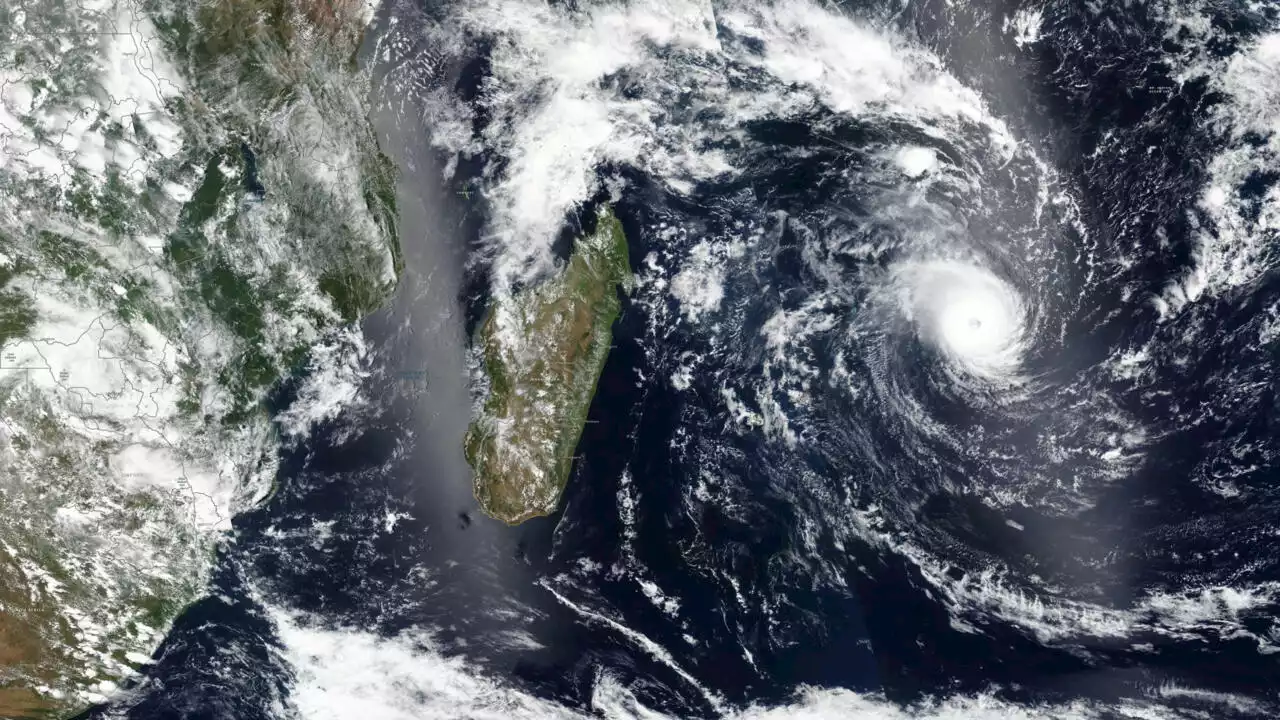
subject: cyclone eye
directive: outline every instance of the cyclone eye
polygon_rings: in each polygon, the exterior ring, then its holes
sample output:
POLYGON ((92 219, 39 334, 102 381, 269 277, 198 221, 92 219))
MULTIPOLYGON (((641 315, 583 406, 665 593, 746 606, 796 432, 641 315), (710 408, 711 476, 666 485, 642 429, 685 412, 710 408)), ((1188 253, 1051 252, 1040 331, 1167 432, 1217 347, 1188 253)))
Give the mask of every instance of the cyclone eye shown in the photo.
POLYGON ((903 263, 891 272, 891 281, 895 286, 901 312, 914 323, 921 338, 939 350, 949 369, 961 375, 986 381, 1007 382, 1016 381, 1026 338, 1028 318, 1025 303, 1016 288, 987 268, 973 262, 941 259, 903 263))

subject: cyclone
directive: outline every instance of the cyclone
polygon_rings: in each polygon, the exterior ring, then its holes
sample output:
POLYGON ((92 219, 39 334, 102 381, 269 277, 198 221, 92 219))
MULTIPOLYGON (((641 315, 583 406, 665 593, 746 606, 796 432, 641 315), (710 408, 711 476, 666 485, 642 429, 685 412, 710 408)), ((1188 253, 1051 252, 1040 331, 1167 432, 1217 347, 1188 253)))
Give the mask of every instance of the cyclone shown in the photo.
MULTIPOLYGON (((700 642, 737 646, 743 676, 770 677, 807 638, 850 631, 813 607, 855 594, 879 657, 917 680, 978 691, 1027 679, 1017 667, 1029 658, 1090 674, 1117 663, 1147 666, 1146 653, 1247 636, 1268 654, 1276 626, 1263 619, 1276 598, 1270 569, 1223 575, 1205 564, 1188 577, 1183 552, 1210 539, 1185 523, 1206 523, 1233 494, 1220 483, 1260 471, 1266 451, 1250 460, 1178 458, 1190 427, 1238 414, 1218 397, 1174 389, 1209 342, 1243 360, 1235 371, 1196 371, 1225 385, 1269 373, 1247 334, 1222 333, 1204 300, 1227 286, 1202 274, 1226 261, 1244 277, 1260 277, 1256 244, 1214 241, 1219 183, 1142 169, 1134 153, 1158 150, 1143 129, 1157 126, 1206 158, 1233 140, 1230 100, 1199 118, 1153 103, 1144 125, 1082 130, 1078 113, 1106 113, 1103 87, 1169 87, 1161 77, 1105 78, 1107 67, 1141 68, 1067 8, 991 8, 932 16, 922 3, 840 12, 808 2, 605 4, 545 8, 494 0, 427 14, 421 30, 440 47, 483 46, 486 73, 474 96, 445 91, 460 66, 433 57, 436 88, 422 99, 433 146, 483 169, 451 182, 477 183, 488 192, 481 273, 498 285, 532 281, 555 264, 555 227, 593 204, 612 203, 637 244, 640 292, 633 302, 641 375, 679 421, 666 452, 647 445, 614 482, 626 538, 616 558, 592 556, 671 618, 728 617, 730 627, 769 627, 744 637, 731 630, 700 642), (686 561, 662 567, 635 549, 649 533, 678 538, 686 561), (1009 61, 974 60, 953 38, 998 26, 986 39, 1009 61), (947 618, 939 635, 919 635, 902 616, 947 618), (761 541, 776 548, 767 564, 745 549, 761 541), (1181 209, 1198 203, 1210 214, 1182 221, 1181 209), (1244 611, 1218 611, 1229 597, 1247 598, 1244 611), (1205 492, 1196 521, 1178 517, 1205 492), (977 653, 988 673, 961 671, 977 653), (888 598, 921 597, 910 612, 888 598), (727 584, 737 600, 713 600, 727 584)), ((1185 79, 1208 62, 1182 6, 1109 18, 1155 54, 1176 36, 1179 49, 1160 66, 1185 79)), ((550 584, 574 608, 604 608, 591 573, 570 573, 550 584)), ((1149 670, 1145 682, 1191 684, 1200 676, 1149 670)), ((563 528, 588 527, 570 492, 563 528)), ((1215 67, 1252 76, 1259 66, 1231 59, 1215 67)), ((633 437, 664 434, 640 419, 633 437)), ((1222 74, 1216 100, 1231 96, 1222 74)))
POLYGON ((1280 706, 1274 658, 1280 647, 1275 371, 1280 309, 1275 228, 1280 217, 1280 77, 1275 9, 1187 1, 1142 4, 866 2, 849 7, 806 0, 541 3, 525 0, 402 1, 384 7, 370 48, 384 128, 414 185, 402 197, 432 252, 408 250, 414 283, 375 330, 368 393, 385 405, 298 450, 296 484, 241 532, 227 572, 270 608, 299 709, 377 697, 388 717, 457 713, 479 717, 1273 717, 1280 706), (443 428, 466 414, 463 361, 487 302, 551 278, 603 206, 622 222, 634 275, 557 515, 511 530, 473 516, 443 428), (426 391, 403 393, 396 363, 417 363, 421 346, 441 368, 426 391), (349 679, 335 649, 343 646, 378 672, 349 679))
POLYGON ((903 310, 917 327, 921 338, 934 345, 943 356, 961 372, 988 379, 1007 379, 1015 374, 1023 346, 1027 320, 1022 300, 1013 289, 983 268, 958 263, 930 262, 895 268, 891 273, 899 289, 903 310))

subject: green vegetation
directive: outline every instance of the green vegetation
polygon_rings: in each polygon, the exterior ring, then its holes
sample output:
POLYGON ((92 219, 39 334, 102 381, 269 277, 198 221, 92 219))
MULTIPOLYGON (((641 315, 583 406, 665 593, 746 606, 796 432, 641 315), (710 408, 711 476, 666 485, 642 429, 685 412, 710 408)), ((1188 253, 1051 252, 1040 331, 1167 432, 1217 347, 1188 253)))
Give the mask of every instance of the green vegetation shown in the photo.
MULTIPOLYGON (((355 68, 347 62, 361 40, 363 4, 341 0, 213 0, 187 5, 145 0, 169 54, 186 67, 199 95, 173 106, 189 134, 188 170, 199 179, 197 189, 181 210, 177 226, 168 235, 164 254, 241 347, 232 363, 218 371, 219 382, 229 391, 233 408, 221 419, 224 425, 238 425, 259 411, 260 400, 280 376, 306 358, 307 342, 292 344, 273 337, 267 318, 304 313, 320 328, 333 322, 311 308, 295 308, 298 298, 316 291, 327 297, 341 322, 353 323, 379 307, 394 289, 401 266, 395 223, 395 166, 379 149, 364 117, 349 117, 351 95, 335 89, 334 80, 349 81, 355 68), (356 141, 359 170, 354 203, 313 174, 310 166, 325 159, 325 148, 311 145, 324 139, 312 135, 319 117, 356 141), (249 274, 243 257, 265 222, 285 250, 258 259, 249 274), (266 194, 250 201, 236 176, 260 182, 266 194), (224 144, 201 147, 209 138, 208 127, 221 127, 224 144), (287 212, 264 211, 251 218, 254 202, 269 208, 285 205, 287 212), (287 270, 305 270, 313 286, 298 288, 299 274, 287 270), (246 106, 264 109, 274 120, 264 124, 263 114, 242 112, 246 106), (296 118, 296 129, 280 118, 296 118)), ((184 414, 195 415, 200 408, 198 388, 185 381, 184 414)))
POLYGON ((43 266, 51 268, 61 268, 68 280, 77 280, 89 274, 96 267, 105 263, 95 250, 62 234, 42 230, 38 232, 37 247, 43 259, 43 266))
MULTIPOLYGON (((397 210, 395 194, 398 172, 392 160, 380 151, 372 156, 365 169, 366 182, 363 195, 366 205, 383 227, 384 232, 393 237, 397 234, 397 210)), ((398 273, 400 269, 400 259, 397 246, 396 261, 398 273)))
POLYGON ((34 326, 36 318, 33 298, 23 291, 9 287, 11 280, 19 274, 22 264, 19 260, 11 258, 7 266, 0 266, 0 346, 9 340, 25 338, 34 326))
POLYGON ((350 322, 357 320, 380 303, 384 295, 384 291, 369 280, 368 275, 343 269, 338 269, 326 273, 320 278, 319 285, 320 290, 330 297, 335 307, 344 319, 350 322))
POLYGON ((307 64, 323 54, 341 62, 344 70, 356 69, 349 63, 363 38, 362 14, 364 10, 361 0, 207 0, 196 3, 170 3, 163 0, 142 0, 169 55, 191 68, 189 74, 198 77, 206 103, 215 103, 227 95, 256 91, 260 102, 281 102, 307 79, 307 64))
MULTIPOLYGON (((31 92, 33 103, 7 131, 48 149, 0 168, 0 344, 37 333, 55 342, 103 343, 97 358, 121 371, 81 372, 75 362, 51 371, 0 372, 0 406, 8 421, 0 451, 0 717, 65 717, 80 711, 101 680, 118 682, 187 605, 204 591, 218 533, 207 501, 190 493, 211 465, 238 490, 259 490, 253 472, 268 458, 272 419, 261 403, 271 388, 306 362, 313 347, 383 304, 394 288, 401 261, 396 241, 395 166, 377 147, 361 88, 365 79, 351 62, 363 31, 364 4, 347 0, 151 0, 93 8, 52 0, 32 0, 20 15, 0 6, 0 65, 31 92), (163 433, 167 449, 190 475, 165 485, 167 467, 136 467, 120 460, 125 445, 76 431, 67 414, 83 416, 98 434, 124 438, 163 433), (152 24, 160 37, 134 37, 153 53, 135 67, 162 97, 106 97, 123 86, 104 75, 137 47, 121 34, 146 32, 152 24)), ((217 519, 245 508, 218 500, 217 519)), ((91 346, 76 345, 72 357, 93 357, 91 346)))
POLYGON ((554 511, 570 473, 573 459, 612 340, 612 327, 621 310, 618 288, 629 289, 632 278, 623 226, 609 210, 601 211, 594 233, 578 238, 568 263, 556 276, 511 297, 495 299, 478 334, 489 389, 481 411, 468 430, 465 448, 467 459, 475 471, 474 493, 484 512, 511 525, 554 511))

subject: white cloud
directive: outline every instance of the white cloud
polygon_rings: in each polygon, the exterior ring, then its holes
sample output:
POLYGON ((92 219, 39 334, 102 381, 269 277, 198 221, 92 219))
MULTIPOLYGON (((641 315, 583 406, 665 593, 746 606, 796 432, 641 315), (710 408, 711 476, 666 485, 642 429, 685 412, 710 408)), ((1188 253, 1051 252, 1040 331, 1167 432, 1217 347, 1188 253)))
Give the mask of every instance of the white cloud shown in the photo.
MULTIPOLYGON (((445 657, 428 634, 411 632, 386 638, 356 629, 320 627, 307 617, 276 608, 272 610, 285 658, 293 668, 295 676, 288 707, 279 714, 291 720, 346 720, 355 716, 388 720, 584 720, 597 715, 616 720, 676 720, 672 716, 647 707, 606 671, 597 674, 588 713, 540 698, 489 677, 460 657, 445 657)), ((987 693, 928 700, 907 707, 886 700, 882 695, 802 686, 790 702, 774 706, 754 705, 722 712, 730 720, 1086 720, 1105 717, 1174 718, 1184 717, 1156 698, 1191 699, 1238 706, 1251 700, 1172 686, 1148 700, 1131 700, 1105 705, 1083 701, 1040 705, 1018 705, 987 693)))
MULTIPOLYGON (((492 71, 477 102, 491 119, 482 135, 467 140, 462 135, 470 115, 461 101, 447 102, 436 93, 426 98, 428 125, 443 128, 433 142, 467 154, 484 149, 502 160, 488 171, 486 194, 492 212, 489 233, 497 289, 547 273, 554 261, 550 248, 566 217, 600 190, 597 172, 608 163, 638 167, 677 194, 688 193, 696 183, 737 171, 720 145, 741 133, 745 121, 808 111, 816 101, 841 114, 905 117, 930 127, 978 126, 1001 152, 1015 146, 1004 123, 991 116, 980 97, 945 72, 937 58, 920 48, 867 27, 809 0, 730 5, 711 12, 709 6, 681 1, 595 5, 580 13, 525 0, 489 0, 469 5, 438 30, 443 47, 460 45, 457 34, 497 38, 490 56, 492 71), (758 88, 736 89, 728 78, 750 68, 764 71, 769 79, 758 88), (720 42, 717 23, 740 37, 758 40, 762 53, 720 42)), ((713 306, 713 295, 706 295, 702 305, 713 306)))

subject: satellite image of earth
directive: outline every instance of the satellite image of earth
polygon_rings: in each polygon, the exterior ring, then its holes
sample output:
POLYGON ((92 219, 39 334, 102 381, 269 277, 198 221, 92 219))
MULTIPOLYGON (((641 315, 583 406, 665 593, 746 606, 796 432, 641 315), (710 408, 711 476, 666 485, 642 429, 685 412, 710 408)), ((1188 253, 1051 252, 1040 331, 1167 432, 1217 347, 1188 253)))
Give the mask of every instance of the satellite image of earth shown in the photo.
POLYGON ((0 4, 0 719, 277 720, 554 719, 1223 720, 1280 718, 1280 1, 1241 0, 7 0, 0 4))

